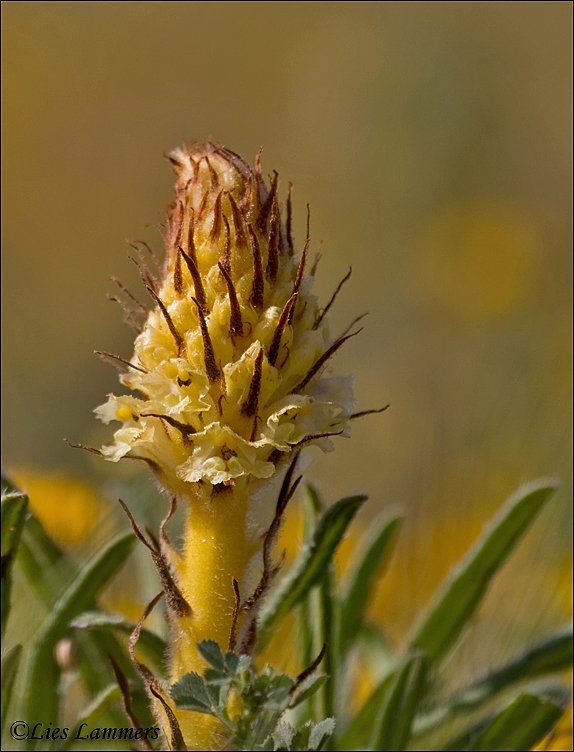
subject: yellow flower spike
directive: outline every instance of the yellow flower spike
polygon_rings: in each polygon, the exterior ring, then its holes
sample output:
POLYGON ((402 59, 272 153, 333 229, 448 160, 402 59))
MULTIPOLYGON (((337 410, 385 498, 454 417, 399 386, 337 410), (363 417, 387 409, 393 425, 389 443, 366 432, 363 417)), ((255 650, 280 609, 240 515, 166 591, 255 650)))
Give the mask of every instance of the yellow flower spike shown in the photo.
MULTIPOLYGON (((208 141, 178 149, 168 155, 177 178, 175 202, 170 206, 165 239, 166 261, 159 281, 139 253, 140 274, 154 306, 136 341, 130 370, 121 377, 122 384, 146 397, 123 397, 140 420, 115 432, 114 441, 102 448, 103 457, 114 462, 125 457, 143 460, 162 484, 185 508, 186 523, 181 557, 168 550, 163 535, 161 557, 170 563, 172 584, 165 587, 171 633, 171 683, 191 671, 202 671, 206 665, 194 646, 203 639, 215 639, 224 650, 231 644, 244 653, 252 648, 257 602, 272 578, 264 566, 263 545, 276 513, 278 493, 287 471, 303 446, 315 443, 325 451, 332 450, 331 436, 348 434, 354 403, 351 378, 321 376, 327 362, 354 332, 332 337, 328 312, 341 286, 323 311, 311 291, 313 279, 307 261, 307 244, 297 259, 291 234, 291 203, 288 195, 286 224, 282 222, 276 173, 270 187, 264 183, 258 159, 253 169, 235 153, 208 141), (170 603, 187 603, 190 612, 172 607, 170 603)), ((175 709, 187 746, 210 750, 221 743, 217 722, 209 716, 175 709)), ((95 412, 105 422, 131 411, 113 396, 95 412)))

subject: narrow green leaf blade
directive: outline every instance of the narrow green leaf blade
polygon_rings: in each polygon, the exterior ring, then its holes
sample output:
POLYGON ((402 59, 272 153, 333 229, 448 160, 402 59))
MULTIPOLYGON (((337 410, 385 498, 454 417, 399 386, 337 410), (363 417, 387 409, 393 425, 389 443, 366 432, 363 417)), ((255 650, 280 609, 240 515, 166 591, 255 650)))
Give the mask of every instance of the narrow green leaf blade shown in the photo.
POLYGON ((412 725, 416 710, 424 696, 428 663, 425 654, 421 652, 414 655, 406 660, 402 668, 397 674, 385 698, 374 729, 371 748, 375 750, 388 750, 399 752, 406 749, 410 738, 412 725))
POLYGON ((480 680, 460 690, 447 700, 425 710, 415 724, 415 735, 420 736, 445 724, 450 722, 453 717, 476 710, 482 705, 492 700, 501 692, 517 683, 527 681, 545 674, 567 670, 572 666, 573 650, 572 624, 557 634, 531 648, 480 680))
POLYGON ((36 596, 49 610, 61 595, 65 586, 77 573, 77 567, 52 540, 34 514, 29 512, 24 529, 18 552, 18 562, 36 596))
POLYGON ((80 713, 78 718, 72 727, 66 738, 62 743, 61 749, 65 750, 69 749, 77 738, 87 735, 86 730, 90 731, 93 727, 96 721, 103 716, 106 712, 115 702, 121 698, 121 692, 118 684, 110 684, 96 696, 88 706, 80 713))
POLYGON ((270 638, 274 625, 305 597, 311 588, 318 583, 324 574, 329 563, 349 524, 367 497, 362 494, 343 499, 331 506, 321 519, 310 542, 302 550, 291 569, 268 598, 259 622, 258 641, 257 647, 260 652, 270 638))
POLYGON ((426 651, 431 662, 441 659, 456 640, 483 597, 492 578, 504 563, 556 487, 551 483, 541 482, 524 486, 510 499, 493 522, 485 531, 461 564, 448 575, 426 615, 412 637, 411 643, 413 647, 426 651))
POLYGON ((528 694, 522 694, 515 701, 492 720, 467 749, 476 752, 518 752, 529 750, 549 733, 562 715, 562 709, 550 702, 542 702, 538 697, 528 694))
POLYGON ((28 691, 27 706, 27 717, 35 723, 53 723, 58 716, 59 699, 58 694, 59 670, 54 658, 54 646, 63 635, 72 619, 92 605, 99 590, 120 570, 133 548, 136 540, 135 536, 131 533, 114 540, 100 551, 78 574, 76 578, 63 594, 43 623, 35 642, 31 657, 27 682, 28 691))
POLYGON ((372 733, 378 712, 382 705, 396 674, 392 672, 382 680, 362 706, 360 710, 342 735, 337 747, 342 750, 359 750, 367 747, 368 740, 372 737, 372 733))
MULTIPOLYGON (((97 611, 88 611, 75 618, 70 624, 77 629, 109 631, 129 637, 135 629, 136 625, 124 619, 120 616, 112 615, 97 611)), ((167 648, 167 643, 155 633, 142 627, 137 644, 137 649, 161 674, 165 674, 165 659, 167 648)))
POLYGON ((320 675, 311 675, 304 681, 295 699, 291 702, 290 707, 295 707, 309 698, 322 687, 329 678, 326 674, 320 675))
POLYGON ((374 526, 374 532, 360 548, 364 552, 351 575, 342 601, 341 618, 341 650, 344 651, 350 647, 358 634, 363 618, 366 606, 370 599, 372 589, 391 553, 402 518, 398 514, 391 517, 386 515, 374 526))
POLYGON ((2 657, 1 667, 2 673, 1 702, 1 711, 0 736, 3 734, 12 695, 14 685, 18 670, 22 649, 22 645, 16 645, 8 650, 2 657))
POLYGON ((12 577, 12 567, 17 552, 25 521, 28 503, 28 496, 18 493, 10 493, 2 496, 1 505, 1 557, 2 561, 1 576, 1 635, 4 636, 10 609, 10 600, 12 577))
POLYGON ((315 515, 319 515, 323 509, 323 503, 318 491, 313 485, 307 484, 308 499, 311 505, 313 511, 315 515))

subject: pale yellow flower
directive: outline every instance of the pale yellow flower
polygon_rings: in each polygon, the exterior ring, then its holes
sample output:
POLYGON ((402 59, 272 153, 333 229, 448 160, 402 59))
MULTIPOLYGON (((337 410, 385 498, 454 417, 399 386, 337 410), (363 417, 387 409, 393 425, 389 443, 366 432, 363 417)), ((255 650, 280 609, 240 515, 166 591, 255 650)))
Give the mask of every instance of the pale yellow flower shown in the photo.
MULTIPOLYGON (((257 604, 270 581, 269 565, 264 563, 264 540, 276 516, 277 497, 287 469, 302 447, 317 443, 325 452, 333 449, 332 436, 348 436, 354 403, 351 377, 324 377, 325 363, 353 333, 348 330, 336 338, 331 332, 329 311, 335 295, 323 310, 311 292, 314 271, 307 257, 307 246, 296 256, 291 235, 291 203, 288 195, 285 224, 281 218, 277 174, 268 187, 263 180, 258 158, 253 169, 234 153, 207 141, 173 151, 169 156, 176 174, 176 200, 169 210, 166 237, 166 259, 160 280, 156 279, 140 253, 140 275, 155 305, 136 339, 134 354, 120 382, 143 396, 112 396, 95 413, 106 423, 116 420, 122 423, 112 442, 100 450, 110 462, 130 457, 146 462, 164 488, 186 507, 187 520, 181 555, 172 550, 162 533, 159 557, 171 628, 171 682, 190 671, 201 671, 205 664, 194 647, 201 639, 214 639, 224 648, 235 641, 238 651, 250 650, 257 604), (241 605, 237 624, 232 614, 241 605)), ((220 744, 215 720, 190 711, 177 711, 178 721, 189 746, 207 749, 220 744)), ((161 705, 156 704, 157 714, 165 719, 161 705)))

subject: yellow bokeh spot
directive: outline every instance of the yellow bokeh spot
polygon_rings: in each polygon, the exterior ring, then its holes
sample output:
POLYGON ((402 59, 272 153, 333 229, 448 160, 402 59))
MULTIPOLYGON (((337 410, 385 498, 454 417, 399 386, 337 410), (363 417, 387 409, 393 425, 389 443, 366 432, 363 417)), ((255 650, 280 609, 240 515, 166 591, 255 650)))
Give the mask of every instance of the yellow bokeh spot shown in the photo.
POLYGON ((177 375, 179 380, 183 382, 187 382, 189 380, 190 376, 188 371, 182 369, 177 371, 177 375))
POLYGON ((117 419, 121 421, 126 421, 132 419, 132 414, 130 409, 126 407, 122 407, 117 410, 115 414, 117 419))
POLYGON ((175 378, 178 374, 178 369, 175 365, 171 363, 167 363, 165 367, 165 375, 169 378, 175 378))
POLYGON ((573 707, 571 703, 567 710, 551 733, 534 748, 534 752, 551 752, 568 751, 573 749, 573 707))
POLYGON ((531 217, 525 212, 502 202, 475 200, 462 200, 447 206, 430 220, 423 233, 422 242, 423 266, 426 283, 443 306, 452 312, 462 316, 489 317, 503 314, 520 303, 531 287, 540 250, 538 236, 531 217))
POLYGON ((86 485, 64 474, 57 473, 46 475, 25 471, 20 472, 16 471, 11 474, 17 486, 29 496, 31 508, 52 538, 59 544, 69 544, 80 540, 91 532, 99 517, 102 506, 100 498, 86 485))

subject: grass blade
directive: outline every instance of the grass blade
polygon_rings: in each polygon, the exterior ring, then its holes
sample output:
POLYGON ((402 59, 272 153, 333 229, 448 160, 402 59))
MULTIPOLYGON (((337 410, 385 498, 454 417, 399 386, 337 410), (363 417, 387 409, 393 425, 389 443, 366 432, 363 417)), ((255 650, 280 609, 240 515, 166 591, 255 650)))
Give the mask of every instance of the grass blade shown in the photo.
POLYGON ((482 679, 459 691, 446 701, 426 710, 415 723, 415 735, 420 736, 451 721, 455 716, 471 712, 493 699, 502 691, 519 682, 523 682, 549 673, 567 670, 572 666, 573 642, 572 625, 561 632, 533 647, 482 679))
POLYGON ((395 674, 391 673, 382 680, 361 708, 341 737, 337 746, 342 750, 353 750, 366 749, 369 740, 372 736, 374 725, 378 711, 381 707, 392 683, 395 678, 395 674))
POLYGON ((121 693, 120 688, 116 683, 108 686, 97 695, 93 700, 80 714, 67 736, 66 740, 63 741, 61 749, 66 750, 70 748, 82 730, 85 734, 85 729, 81 729, 84 723, 88 731, 92 728, 97 720, 102 717, 115 702, 121 698, 121 693))
POLYGON ((391 553, 402 518, 398 515, 390 517, 386 515, 376 525, 374 532, 365 543, 360 546, 364 553, 351 574, 347 588, 342 600, 341 617, 341 648, 343 652, 351 646, 357 636, 361 626, 366 606, 369 601, 372 589, 391 553))
POLYGON ((28 496, 18 493, 9 493, 2 496, 1 505, 1 556, 2 560, 1 581, 1 634, 3 639, 10 609, 10 599, 12 579, 12 568, 17 552, 25 521, 28 502, 28 496))
POLYGON ((1 704, 0 736, 4 735, 3 734, 12 695, 12 692, 17 674, 22 650, 22 645, 16 645, 8 650, 2 657, 1 667, 2 673, 1 704))
MULTIPOLYGON (((120 617, 96 611, 89 611, 80 615, 71 622, 71 626, 79 629, 109 631, 130 637, 136 625, 120 617)), ((158 635, 142 627, 137 645, 137 649, 161 674, 165 674, 165 660, 167 645, 158 635)))
POLYGON ((132 550, 136 540, 135 536, 130 533, 113 541, 101 550, 94 559, 81 569, 76 578, 63 594, 45 620, 35 641, 31 657, 27 682, 28 691, 27 706, 27 717, 34 723, 48 724, 58 718, 59 700, 57 691, 59 679, 59 670, 54 658, 54 648, 56 643, 63 635, 68 627, 70 621, 93 603, 97 593, 121 568, 132 550))
POLYGON ((392 750, 399 752, 406 749, 410 738, 413 720, 417 709, 424 695, 428 663, 424 653, 419 652, 406 660, 402 668, 395 677, 384 699, 383 705, 378 715, 373 734, 371 748, 375 750, 392 750))
MULTIPOLYGON (((327 718, 338 715, 338 705, 340 697, 341 659, 339 648, 339 619, 340 605, 336 596, 337 588, 334 564, 331 560, 328 565, 319 586, 318 607, 319 605, 320 643, 326 645, 326 651, 322 663, 322 670, 329 678, 321 687, 316 696, 320 709, 320 718, 327 718)), ((332 746, 327 742, 327 750, 332 746)))
POLYGON ((467 749, 473 752, 519 752, 530 749, 549 733, 562 715, 563 711, 557 706, 549 702, 542 702, 538 697, 528 694, 521 695, 490 722, 467 749))
POLYGON ((426 651, 430 662, 441 659, 456 640, 483 597, 491 580, 528 528, 556 486, 548 483, 526 485, 510 498, 494 521, 485 531, 476 544, 459 566, 449 574, 425 617, 412 638, 412 647, 426 651))
POLYGON ((51 539, 36 516, 30 512, 27 517, 18 553, 18 562, 28 581, 31 588, 40 601, 49 609, 53 606, 62 593, 64 588, 63 584, 71 581, 77 572, 77 568, 58 546, 51 539))
POLYGON ((276 623, 302 601, 312 587, 318 584, 325 572, 329 563, 349 524, 366 498, 363 494, 341 499, 326 511, 321 519, 310 542, 304 546, 291 569, 268 598, 262 613, 259 624, 257 649, 261 651, 268 641, 276 623))

